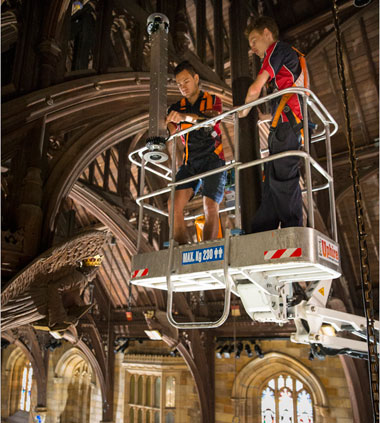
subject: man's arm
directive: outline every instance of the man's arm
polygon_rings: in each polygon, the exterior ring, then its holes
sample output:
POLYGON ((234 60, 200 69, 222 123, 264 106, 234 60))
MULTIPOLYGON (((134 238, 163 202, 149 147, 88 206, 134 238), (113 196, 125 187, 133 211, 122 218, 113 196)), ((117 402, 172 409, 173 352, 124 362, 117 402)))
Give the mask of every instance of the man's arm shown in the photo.
POLYGON ((169 131, 171 135, 177 130, 177 125, 181 122, 188 122, 193 124, 198 123, 202 121, 219 115, 222 111, 222 106, 219 97, 216 97, 212 109, 206 110, 199 114, 187 113, 181 113, 177 111, 173 110, 170 111, 166 119, 166 123, 168 127, 169 131))
MULTIPOLYGON (((257 77, 255 81, 252 83, 248 89, 245 101, 245 104, 252 103, 250 102, 254 101, 259 98, 262 89, 270 77, 270 74, 265 70, 263 70, 257 77)), ((247 116, 251 109, 252 108, 248 108, 244 110, 239 112, 239 117, 242 118, 247 116)))

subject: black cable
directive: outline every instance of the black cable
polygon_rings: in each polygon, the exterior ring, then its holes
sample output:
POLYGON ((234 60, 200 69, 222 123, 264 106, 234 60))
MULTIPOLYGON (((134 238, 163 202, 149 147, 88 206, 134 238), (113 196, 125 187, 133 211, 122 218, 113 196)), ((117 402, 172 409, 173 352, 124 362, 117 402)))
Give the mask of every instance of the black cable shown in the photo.
POLYGON ((367 326, 368 366, 369 378, 371 387, 370 392, 374 421, 375 423, 379 423, 379 405, 375 396, 379 392, 378 377, 379 362, 378 360, 376 340, 372 335, 374 318, 372 289, 370 281, 370 273, 368 258, 368 250, 366 240, 365 226, 361 208, 361 197, 359 177, 357 167, 357 162, 354 143, 352 137, 352 131, 349 110, 346 81, 344 69, 341 34, 338 15, 338 8, 336 0, 332 0, 332 5, 333 21, 336 34, 336 49, 337 67, 339 78, 341 83, 344 109, 347 137, 347 142, 351 166, 351 174, 353 181, 353 187, 355 199, 356 221, 358 234, 361 276, 361 290, 367 326), (370 354, 373 349, 374 354, 370 354), (366 278, 367 286, 364 280, 366 278))

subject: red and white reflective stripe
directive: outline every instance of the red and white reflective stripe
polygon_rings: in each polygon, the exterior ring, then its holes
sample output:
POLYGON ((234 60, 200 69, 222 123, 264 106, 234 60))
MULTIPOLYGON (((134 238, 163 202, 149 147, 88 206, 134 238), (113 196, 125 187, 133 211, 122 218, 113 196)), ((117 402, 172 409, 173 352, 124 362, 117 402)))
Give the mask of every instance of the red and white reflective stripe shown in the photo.
POLYGON ((148 268, 144 268, 146 269, 135 270, 132 275, 132 278, 141 277, 146 276, 148 273, 148 268))
POLYGON ((264 258, 265 260, 269 260, 283 258, 296 257, 300 257, 302 254, 302 249, 300 248, 288 248, 286 249, 282 249, 266 251, 264 253, 264 258))

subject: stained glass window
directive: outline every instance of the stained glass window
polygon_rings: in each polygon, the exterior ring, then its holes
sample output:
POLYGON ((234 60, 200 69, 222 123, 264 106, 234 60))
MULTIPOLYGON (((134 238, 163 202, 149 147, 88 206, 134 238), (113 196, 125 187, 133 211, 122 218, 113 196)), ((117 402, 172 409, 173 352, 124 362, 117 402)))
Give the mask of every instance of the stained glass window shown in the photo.
POLYGON ((287 388, 285 388, 280 391, 279 398, 279 416, 281 416, 281 423, 294 423, 293 416, 294 416, 293 405, 293 397, 292 392, 287 388))
POLYGON ((22 382, 20 401, 20 410, 26 411, 28 412, 30 411, 31 397, 31 392, 33 372, 33 369, 30 362, 29 365, 25 366, 23 371, 22 382))
POLYGON ((289 375, 281 374, 276 377, 269 380, 264 387, 261 396, 261 423, 314 423, 313 410, 313 404, 311 396, 302 382, 289 375))
POLYGON ((263 392, 262 395, 262 399, 261 403, 262 409, 262 423, 275 423, 276 419, 276 414, 275 399, 274 390, 272 389, 268 386, 263 392))
POLYGON ((312 400, 310 394, 304 389, 298 393, 297 398, 297 423, 313 423, 313 413, 312 400))

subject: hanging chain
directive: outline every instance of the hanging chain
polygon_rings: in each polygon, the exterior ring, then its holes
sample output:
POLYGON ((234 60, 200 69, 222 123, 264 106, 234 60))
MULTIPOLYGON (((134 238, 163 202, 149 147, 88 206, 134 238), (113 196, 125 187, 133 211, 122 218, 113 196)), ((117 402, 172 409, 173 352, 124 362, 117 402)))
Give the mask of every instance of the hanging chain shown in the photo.
POLYGON ((362 294, 367 324, 368 366, 371 389, 371 397, 375 423, 379 423, 379 382, 378 378, 379 366, 379 361, 377 353, 377 342, 374 327, 374 322, 375 318, 374 313, 373 295, 368 255, 368 249, 366 239, 367 236, 365 226, 361 192, 354 141, 353 141, 349 110, 346 80, 345 78, 341 35, 336 0, 333 0, 333 5, 332 9, 336 36, 336 50, 338 74, 341 84, 347 136, 347 142, 349 153, 351 168, 351 174, 353 185, 355 201, 357 232, 358 231, 362 294))

